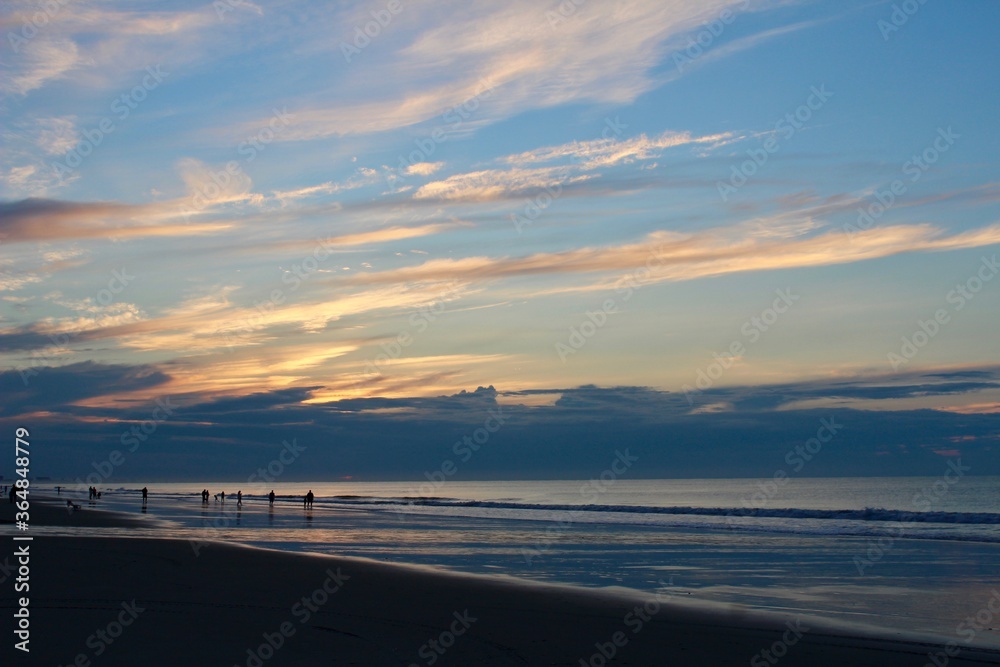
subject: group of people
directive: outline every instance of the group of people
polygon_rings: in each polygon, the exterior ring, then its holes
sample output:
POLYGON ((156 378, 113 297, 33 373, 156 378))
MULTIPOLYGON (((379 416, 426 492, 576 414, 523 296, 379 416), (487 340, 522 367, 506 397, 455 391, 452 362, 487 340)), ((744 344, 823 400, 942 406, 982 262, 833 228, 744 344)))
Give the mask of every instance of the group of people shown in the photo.
MULTIPOLYGON (((310 489, 304 497, 304 507, 311 508, 315 497, 313 491, 310 489)), ((205 488, 200 494, 203 504, 207 505, 209 502, 210 492, 205 488)), ((224 503, 227 495, 223 491, 214 495, 214 501, 224 503)), ((267 495, 269 506, 273 506, 276 498, 273 488, 267 495)), ((236 493, 238 507, 242 506, 242 491, 240 490, 236 493)), ((143 494, 144 502, 146 496, 144 488, 143 494)))
MULTIPOLYGON (((201 493, 202 503, 207 505, 209 501, 210 492, 205 488, 201 493)), ((226 495, 224 491, 214 496, 216 502, 220 502, 224 503, 226 495)), ((269 505, 273 506, 276 496, 273 488, 268 495, 269 505)), ((240 489, 237 493, 237 506, 242 506, 242 492, 240 489)))
MULTIPOLYGON (((214 496, 216 502, 220 502, 224 503, 226 498, 225 492, 224 491, 214 496)), ((208 502, 209 490, 203 490, 202 495, 203 504, 207 504, 208 502)), ((241 490, 237 492, 237 506, 242 506, 242 492, 241 490)))
MULTIPOLYGON (((314 492, 310 489, 304 497, 304 507, 309 508, 313 507, 314 497, 314 492)), ((101 493, 92 485, 89 489, 89 500, 101 499, 101 493)), ((147 504, 148 496, 148 487, 143 487, 141 491, 143 505, 147 504)), ((206 488, 201 493, 202 503, 207 505, 210 493, 206 488)), ((274 505, 276 496, 273 488, 267 496, 270 506, 274 505)), ((14 502, 16 488, 12 484, 9 488, 9 493, 10 503, 14 502)), ((225 502, 225 491, 215 495, 215 501, 225 502)), ((237 507, 242 506, 242 491, 237 491, 237 507)), ((8 486, 3 486, 3 493, 8 493, 8 486)))

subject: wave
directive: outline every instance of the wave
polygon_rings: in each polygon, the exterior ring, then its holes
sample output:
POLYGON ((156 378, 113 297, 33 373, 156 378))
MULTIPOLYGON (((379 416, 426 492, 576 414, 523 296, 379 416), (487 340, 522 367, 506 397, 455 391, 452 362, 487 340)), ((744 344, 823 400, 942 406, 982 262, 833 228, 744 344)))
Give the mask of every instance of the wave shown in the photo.
POLYGON ((721 517, 820 519, 880 522, 1000 525, 1000 513, 925 511, 910 511, 868 507, 863 509, 832 509, 772 508, 695 507, 681 506, 668 507, 633 505, 598 505, 522 503, 518 502, 466 500, 449 498, 415 497, 386 498, 353 496, 334 496, 323 499, 338 504, 459 507, 525 510, 559 511, 572 513, 589 512, 606 512, 646 514, 714 516, 721 517))
MULTIPOLYGON (((611 513, 644 515, 721 517, 728 523, 738 523, 740 519, 802 519, 905 524, 931 524, 1000 526, 1000 513, 980 512, 916 511, 870 507, 862 509, 827 509, 740 507, 714 507, 532 503, 509 500, 473 500, 433 496, 408 496, 390 497, 355 495, 316 496, 316 505, 348 505, 372 507, 399 508, 412 507, 471 508, 526 511, 562 512, 571 516, 586 513, 611 513)), ((302 494, 277 494, 276 498, 283 501, 302 501, 302 494)), ((117 493, 139 493, 139 489, 119 487, 117 493)), ((265 498, 264 494, 244 493, 244 499, 265 498)), ((187 493, 163 494, 185 499, 193 494, 187 493)), ((226 494, 235 498, 235 493, 226 494)))

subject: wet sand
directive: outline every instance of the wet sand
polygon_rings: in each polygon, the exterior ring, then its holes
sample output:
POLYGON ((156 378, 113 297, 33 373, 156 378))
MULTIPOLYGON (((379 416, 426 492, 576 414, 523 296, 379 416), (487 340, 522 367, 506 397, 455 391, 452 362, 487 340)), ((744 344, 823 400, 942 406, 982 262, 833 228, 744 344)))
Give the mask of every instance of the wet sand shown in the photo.
MULTIPOLYGON (((745 665, 925 665, 929 654, 944 651, 940 643, 898 633, 876 633, 820 619, 767 614, 736 606, 713 605, 619 589, 590 589, 533 583, 507 577, 455 574, 424 567, 389 564, 364 559, 284 552, 217 542, 193 542, 173 539, 36 536, 30 543, 31 659, 13 651, 9 629, 0 656, 14 656, 17 664, 62 665, 206 665, 259 667, 274 665, 745 665)), ((34 525, 127 526, 148 518, 85 508, 75 512, 33 501, 32 517, 34 525)), ((959 655, 948 657, 948 665, 1000 665, 1000 651, 960 645, 959 655)), ((16 607, 11 576, 0 588, 0 612, 8 625, 16 607)), ((3 504, 0 521, 11 521, 13 505, 3 504)))

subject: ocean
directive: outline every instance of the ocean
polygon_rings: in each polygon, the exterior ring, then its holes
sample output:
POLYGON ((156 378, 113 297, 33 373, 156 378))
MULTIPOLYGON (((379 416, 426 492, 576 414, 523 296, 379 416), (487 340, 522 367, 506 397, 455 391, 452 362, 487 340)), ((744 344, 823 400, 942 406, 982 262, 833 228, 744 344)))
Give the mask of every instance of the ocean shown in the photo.
MULTIPOLYGON (((149 486, 148 514, 162 521, 157 527, 130 531, 194 540, 224 539, 262 547, 343 555, 591 587, 616 586, 675 596, 675 600, 697 599, 805 615, 814 614, 863 625, 918 631, 958 640, 973 630, 976 643, 1000 646, 1000 619, 981 614, 1000 589, 1000 477, 967 476, 958 464, 936 478, 853 478, 629 480, 615 476, 577 481, 466 482, 428 479, 421 482, 326 482, 254 484, 223 482, 129 484, 106 488, 97 507, 138 512, 140 487, 149 486), (301 497, 310 489, 316 496, 314 508, 304 509, 301 497), (273 488, 278 498, 273 510, 264 495, 273 488), (207 506, 197 496, 204 487, 213 495, 207 506), (244 504, 237 508, 236 493, 242 489, 244 504), (224 504, 213 497, 223 490, 227 496, 224 504)), ((74 529, 33 527, 38 533, 71 534, 74 529)), ((124 529, 87 529, 88 534, 120 535, 124 529)), ((62 496, 86 499, 86 492, 64 489, 62 496)))

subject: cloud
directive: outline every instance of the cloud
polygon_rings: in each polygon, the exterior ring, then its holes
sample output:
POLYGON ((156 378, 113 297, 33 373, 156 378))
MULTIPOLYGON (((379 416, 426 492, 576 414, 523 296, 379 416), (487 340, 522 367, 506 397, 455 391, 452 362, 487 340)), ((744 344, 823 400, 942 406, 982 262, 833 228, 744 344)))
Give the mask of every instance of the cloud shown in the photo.
POLYGON ((529 169, 486 170, 456 175, 421 186, 414 195, 414 199, 433 199, 451 201, 488 201, 584 181, 594 177, 590 175, 571 176, 565 167, 545 167, 529 169))
MULTIPOLYGON (((330 87, 311 94, 308 101, 295 110, 297 123, 278 140, 307 140, 325 137, 380 132, 417 125, 463 107, 474 109, 462 124, 484 124, 529 110, 576 103, 628 104, 666 79, 657 69, 667 54, 667 43, 702 27, 702 23, 715 18, 723 8, 741 5, 743 0, 642 0, 625 4, 593 2, 558 5, 522 0, 500 4, 482 1, 438 3, 432 12, 403 12, 385 32, 395 32, 396 40, 384 39, 353 61, 345 79, 335 79, 330 87), (568 5, 574 10, 567 16, 559 14, 568 5)), ((370 17, 359 9, 345 13, 338 25, 361 25, 370 17)), ((323 32, 328 49, 340 51, 342 46, 323 32)), ((260 123, 255 120, 240 127, 240 134, 260 123)), ((351 39, 350 30, 345 30, 345 44, 351 39)))
MULTIPOLYGON (((806 237, 797 236, 789 229, 784 236, 773 237, 750 234, 741 225, 685 234, 663 231, 653 232, 640 241, 615 246, 587 247, 559 252, 544 252, 522 257, 470 257, 459 259, 435 259, 416 266, 359 274, 352 280, 359 284, 397 283, 451 280, 474 282, 531 275, 605 273, 641 274, 644 283, 681 281, 748 271, 759 271, 849 263, 885 257, 907 252, 928 252, 980 247, 1000 243, 1000 223, 948 236, 942 229, 927 225, 884 226, 856 234, 849 242, 839 230, 806 237)), ((602 281, 591 286, 595 289, 612 289, 620 280, 602 281)))
POLYGON ((117 327, 141 320, 145 318, 141 309, 135 304, 124 302, 113 302, 105 305, 100 303, 93 296, 80 300, 54 299, 55 303, 76 313, 76 317, 62 318, 47 317, 39 319, 34 325, 35 330, 46 335, 60 334, 64 333, 68 334, 99 329, 117 327))
POLYGON ((429 176, 438 171, 444 166, 445 162, 418 162, 408 166, 405 170, 405 175, 410 175, 429 176))
POLYGON ((78 401, 111 393, 124 393, 156 387, 168 381, 168 376, 155 368, 141 365, 137 366, 111 365, 84 362, 55 368, 49 367, 39 369, 24 382, 21 373, 15 370, 0 372, 0 387, 5 398, 0 410, 0 416, 9 416, 35 412, 59 412, 65 410, 78 401))
POLYGON ((129 478, 242 479, 272 457, 293 424, 297 443, 305 449, 299 465, 288 470, 289 480, 314 479, 316 475, 360 475, 368 479, 420 479, 424 471, 440 467, 442 452, 483 426, 488 417, 500 425, 471 460, 464 461, 455 479, 585 479, 604 468, 622 442, 636 459, 636 476, 655 478, 702 477, 770 477, 776 468, 789 468, 787 457, 824 423, 839 425, 834 441, 800 471, 810 476, 939 475, 944 468, 941 453, 959 457, 978 474, 1000 474, 996 443, 1000 434, 1000 413, 902 409, 885 411, 829 407, 776 411, 770 396, 831 396, 894 383, 893 393, 919 393, 931 377, 913 375, 858 377, 846 382, 815 381, 771 387, 730 387, 723 391, 733 401, 712 397, 713 408, 692 412, 683 396, 646 387, 568 387, 506 392, 503 387, 482 386, 470 391, 315 401, 323 387, 312 384, 252 388, 230 395, 193 392, 181 396, 174 369, 167 373, 152 366, 77 365, 43 369, 27 388, 15 371, 0 372, 0 385, 6 398, 0 419, 6 424, 24 423, 19 415, 48 416, 42 427, 48 445, 38 451, 35 465, 58 477, 84 476, 94 460, 104 460, 129 426, 149 417, 156 398, 173 406, 170 418, 157 425, 157 445, 116 473, 115 482, 129 478), (545 394, 561 396, 555 403, 531 404, 531 398, 545 394))
POLYGON ((340 182, 329 181, 318 185, 282 191, 273 191, 271 196, 284 205, 288 202, 308 197, 327 194, 333 194, 370 185, 380 180, 376 170, 361 167, 351 177, 340 182))
MULTIPOLYGON (((768 40, 821 24, 823 20, 802 21, 794 24, 779 27, 736 39, 718 46, 713 45, 707 52, 701 49, 693 40, 684 46, 679 45, 671 58, 676 68, 668 75, 668 79, 676 79, 693 67, 702 67, 721 59, 733 56, 737 53, 751 49, 768 40), (691 53, 697 54, 691 58, 691 53)), ((787 5, 794 4, 794 0, 782 3, 787 5)))
POLYGON ((54 156, 61 156, 75 147, 80 139, 76 124, 76 117, 72 115, 56 116, 41 116, 28 115, 12 120, 0 133, 5 149, 0 156, 0 177, 8 192, 17 196, 42 194, 52 189, 68 185, 79 178, 79 173, 58 172, 53 168, 54 156))
POLYGON ((31 91, 40 88, 50 81, 60 78, 81 65, 85 60, 81 55, 77 45, 73 40, 51 36, 39 36, 21 46, 17 58, 19 65, 4 83, 0 83, 0 89, 9 94, 25 95, 31 91))
POLYGON ((279 281, 267 292, 273 300, 254 303, 248 296, 245 305, 234 303, 235 286, 212 286, 171 307, 152 312, 124 302, 101 306, 90 299, 78 300, 56 299, 57 304, 74 311, 72 316, 43 318, 28 325, 0 327, 0 352, 39 351, 53 352, 53 340, 59 340, 60 356, 97 341, 118 341, 119 346, 139 352, 197 357, 196 365, 216 368, 206 379, 207 384, 215 376, 222 387, 224 378, 236 372, 248 384, 289 380, 270 376, 269 372, 303 366, 301 360, 311 358, 321 360, 340 356, 359 347, 363 341, 340 337, 334 344, 323 335, 330 324, 344 318, 388 312, 414 312, 418 307, 460 299, 467 291, 434 285, 420 286, 395 285, 334 294, 324 288, 307 295, 304 290, 296 292, 289 283, 279 281), (282 345, 267 345, 280 338, 282 345), (273 301, 274 289, 280 296, 273 301), (217 354, 215 360, 204 355, 217 354), (315 347, 313 354, 305 351, 315 347), (273 360, 264 364, 265 357, 273 360))
POLYGON ((687 132, 666 131, 650 139, 644 134, 627 139, 609 138, 574 142, 532 150, 499 158, 498 162, 512 166, 505 169, 491 169, 459 174, 425 184, 416 191, 414 198, 418 200, 471 201, 489 201, 503 198, 520 196, 543 190, 557 189, 597 178, 596 170, 658 158, 664 150, 681 146, 707 144, 714 148, 733 140, 733 134, 725 133, 696 137, 687 132), (561 165, 531 166, 561 161, 561 165))
MULTIPOLYGON (((360 246, 370 246, 435 235, 455 229, 457 225, 453 223, 436 223, 432 224, 409 226, 396 225, 368 231, 363 231, 326 237, 318 236, 306 239, 273 240, 269 238, 254 241, 240 245, 230 243, 211 249, 212 252, 263 255, 272 257, 279 253, 294 253, 301 256, 299 260, 309 257, 318 262, 325 262, 334 254, 341 252, 355 252, 360 246)), ((331 263, 328 267, 317 269, 322 272, 333 271, 336 267, 331 263)))
MULTIPOLYGON (((5 4, 3 22, 9 48, 4 59, 4 75, 0 80, 0 92, 17 97, 32 97, 24 104, 50 106, 52 100, 61 100, 83 118, 91 118, 102 109, 105 114, 115 98, 142 82, 147 67, 154 66, 165 76, 178 77, 190 72, 193 65, 242 48, 241 17, 257 18, 249 11, 232 12, 222 22, 211 2, 190 11, 150 11, 145 7, 133 10, 116 8, 100 3, 55 1, 43 3, 14 0, 5 4), (47 96, 47 90, 54 87, 57 92, 47 96), (158 68, 169 63, 168 72, 158 68)), ((6 150, 0 160, 0 175, 8 197, 42 196, 78 181, 81 172, 53 174, 50 157, 70 150, 77 140, 73 115, 59 118, 32 118, 30 114, 8 124, 2 135, 6 150)), ((241 2, 241 9, 257 7, 248 2, 241 2)))
POLYGON ((574 161, 583 169, 592 169, 659 157, 664 149, 687 145, 709 144, 714 147, 735 141, 736 137, 731 133, 720 133, 697 137, 693 136, 688 132, 677 132, 668 130, 650 139, 645 133, 628 139, 604 138, 587 141, 577 141, 555 146, 550 146, 503 157, 498 161, 518 166, 535 163, 569 159, 574 161))
POLYGON ((147 221, 164 217, 168 207, 158 204, 143 204, 137 205, 108 202, 67 202, 55 200, 32 198, 13 202, 0 202, 0 231, 5 242, 53 241, 58 240, 117 237, 121 238, 175 236, 213 233, 231 228, 229 223, 156 224, 147 221))
POLYGON ((212 5, 190 11, 128 11, 100 6, 58 3, 40 6, 35 3, 16 3, 6 21, 15 44, 9 68, 10 74, 0 86, 7 92, 24 95, 73 73, 73 83, 99 88, 120 84, 127 73, 140 70, 149 64, 169 60, 177 65, 196 60, 209 45, 209 35, 219 44, 220 22, 212 5), (35 27, 30 37, 23 36, 23 26, 35 27), (41 25, 36 19, 39 14, 47 18, 41 25))
POLYGON ((178 162, 177 168, 191 198, 191 205, 198 210, 229 203, 240 202, 262 203, 263 199, 261 195, 252 192, 252 181, 248 175, 241 170, 231 170, 222 165, 213 168, 198 159, 184 158, 178 162))
POLYGON ((0 271, 0 291, 17 291, 31 284, 41 282, 42 278, 34 274, 18 273, 5 270, 0 271))
POLYGON ((337 246, 354 246, 388 242, 426 236, 440 233, 455 228, 450 224, 431 224, 412 227, 395 226, 384 229, 332 237, 326 241, 328 245, 337 246))
POLYGON ((80 139, 79 134, 76 129, 74 116, 43 118, 37 120, 38 127, 35 142, 42 151, 50 155, 63 155, 76 146, 80 139))
POLYGON ((961 406, 952 406, 940 408, 945 411, 961 414, 1000 414, 1000 402, 993 402, 989 403, 980 403, 961 406))
POLYGON ((29 191, 44 190, 51 180, 47 179, 43 182, 39 179, 35 178, 38 173, 38 167, 35 165, 11 166, 5 175, 4 179, 13 189, 20 192, 29 191))

